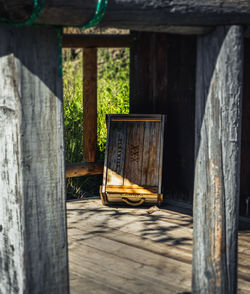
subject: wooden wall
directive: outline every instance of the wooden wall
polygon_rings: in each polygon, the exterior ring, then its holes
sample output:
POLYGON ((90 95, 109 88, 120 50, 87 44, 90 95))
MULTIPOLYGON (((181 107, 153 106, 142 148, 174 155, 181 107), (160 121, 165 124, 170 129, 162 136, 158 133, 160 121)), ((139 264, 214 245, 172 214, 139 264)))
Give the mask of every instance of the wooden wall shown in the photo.
MULTIPOLYGON (((167 114, 166 145, 164 163, 164 189, 169 199, 181 200, 192 202, 193 196, 194 164, 194 126, 195 104, 196 37, 190 36, 173 35, 164 33, 156 33, 134 32, 135 44, 131 50, 131 86, 130 113, 162 113, 167 114)), ((241 185, 240 214, 243 216, 250 216, 250 99, 250 50, 250 39, 245 39, 245 46, 243 108, 242 126, 241 159, 241 185)))
POLYGON ((162 33, 141 33, 134 33, 136 40, 135 45, 131 50, 131 86, 130 113, 160 113, 167 114, 166 142, 165 147, 164 169, 163 178, 164 190, 170 198, 192 202, 194 171, 194 120, 195 86, 196 50, 196 37, 188 36, 173 35, 162 33))
POLYGON ((242 108, 243 106, 242 117, 242 131, 241 152, 241 183, 240 196, 241 194, 240 201, 240 214, 244 216, 250 216, 250 39, 245 38, 244 45, 244 74, 243 97, 243 103, 242 108), (247 199, 249 203, 247 210, 247 199))

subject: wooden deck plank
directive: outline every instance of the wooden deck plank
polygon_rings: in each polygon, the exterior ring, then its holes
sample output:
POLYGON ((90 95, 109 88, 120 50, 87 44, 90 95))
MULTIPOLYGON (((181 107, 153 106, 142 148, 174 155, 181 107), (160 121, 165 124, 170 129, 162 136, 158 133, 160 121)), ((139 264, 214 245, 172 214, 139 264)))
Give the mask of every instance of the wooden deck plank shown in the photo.
MULTIPOLYGON (((141 208, 115 207, 104 207, 99 199, 71 202, 67 203, 68 221, 69 256, 70 280, 71 294, 86 293, 110 294, 165 293, 187 293, 191 292, 192 248, 192 216, 179 211, 175 211, 169 206, 160 209, 147 207, 141 208)), ((239 257, 238 280, 239 286, 238 293, 247 294, 250 290, 250 246, 249 242, 250 230, 250 224, 244 224, 244 230, 239 232, 239 257)))
POLYGON ((153 266, 148 266, 136 261, 129 260, 128 258, 122 258, 117 255, 81 244, 81 254, 75 254, 70 256, 75 268, 77 265, 82 269, 82 265, 86 265, 86 268, 92 268, 93 272, 92 276, 98 275, 98 280, 109 286, 118 288, 122 292, 126 284, 127 293, 154 293, 154 289, 157 289, 157 293, 165 293, 166 289, 176 290, 180 292, 186 290, 185 284, 183 279, 176 279, 177 275, 178 267, 170 267, 172 271, 168 271, 167 279, 162 279, 162 272, 153 266))

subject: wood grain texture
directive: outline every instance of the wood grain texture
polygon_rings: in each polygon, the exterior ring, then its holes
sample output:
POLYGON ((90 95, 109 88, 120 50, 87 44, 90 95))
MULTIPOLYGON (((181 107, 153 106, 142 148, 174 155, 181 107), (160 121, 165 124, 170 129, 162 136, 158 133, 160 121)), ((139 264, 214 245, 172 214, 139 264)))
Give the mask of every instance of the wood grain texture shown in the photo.
POLYGON ((249 83, 250 75, 250 39, 244 38, 244 71, 243 75, 244 79, 243 88, 243 93, 242 116, 242 128, 241 151, 241 177, 240 198, 240 215, 250 217, 250 183, 249 179, 250 175, 250 81, 249 83))
POLYGON ((102 200, 106 197, 111 202, 121 202, 123 197, 129 197, 129 200, 138 202, 143 195, 147 195, 147 203, 153 203, 149 200, 152 198, 154 203, 161 204, 162 200, 161 189, 162 167, 162 156, 165 116, 152 114, 150 115, 137 115, 131 114, 129 115, 108 115, 108 137, 105 158, 105 162, 103 178, 103 185, 101 189, 102 200))
POLYGON ((167 67, 168 57, 167 53, 168 47, 168 34, 158 33, 133 32, 133 34, 135 41, 131 49, 130 58, 130 113, 142 114, 153 113, 166 113, 166 93, 168 84, 167 67))
POLYGON ((86 162, 96 162, 97 137, 97 48, 84 48, 83 51, 83 160, 86 162))
POLYGON ((182 36, 158 33, 133 32, 134 36, 136 40, 134 45, 131 49, 130 60, 130 113, 161 113, 167 115, 167 125, 164 136, 165 144, 164 148, 163 171, 163 188, 168 197, 178 200, 184 200, 192 202, 193 196, 194 168, 194 120, 195 98, 195 76, 196 54, 196 37, 192 36, 182 36))
POLYGON ((241 26, 233 26, 229 27, 218 27, 215 32, 198 39, 196 103, 196 159, 194 193, 194 227, 193 260, 193 293, 237 293, 237 245, 238 223, 238 206, 240 182, 240 154, 241 132, 241 111, 243 68, 243 31, 241 26))
POLYGON ((161 123, 145 122, 144 138, 143 143, 143 153, 142 166, 141 185, 158 186, 159 184, 159 168, 162 164, 162 158, 160 157, 161 145, 161 123))
POLYGON ((0 202, 0 293, 68 293, 67 258, 67 242, 65 216, 65 183, 64 160, 63 125, 62 80, 58 75, 58 48, 55 28, 44 29, 38 28, 13 29, 1 25, 0 30, 0 120, 1 124, 0 133, 0 189, 1 193, 0 202))
POLYGON ((118 194, 118 193, 122 193, 137 194, 135 193, 142 194, 150 194, 157 193, 158 191, 157 187, 154 186, 150 187, 144 186, 146 187, 141 187, 136 185, 130 186, 122 186, 115 185, 111 186, 106 186, 106 192, 111 192, 118 194))
MULTIPOLYGON (((99 199, 89 200, 67 202, 69 245, 70 290, 71 294, 82 293, 85 288, 87 293, 109 294, 114 293, 153 293, 157 294, 162 293, 191 293, 192 249, 192 209, 184 204, 182 208, 171 205, 164 205, 159 209, 148 208, 106 207, 102 205, 99 199), (131 271, 136 274, 131 276, 131 271)), ((248 294, 250 287, 250 227, 249 222, 240 223, 239 242, 238 293, 243 294, 248 294)))
POLYGON ((127 122, 127 136, 126 145, 125 162, 124 181, 124 185, 129 185, 134 184, 141 185, 142 172, 143 156, 144 129, 144 122, 135 123, 127 122))
POLYGON ((75 163, 66 165, 66 178, 76 177, 88 175, 92 175, 103 174, 103 170, 104 164, 103 162, 86 162, 84 163, 75 163))
POLYGON ((126 140, 127 134, 126 129, 126 125, 122 122, 118 122, 114 127, 112 122, 111 121, 110 126, 111 131, 109 137, 109 155, 107 158, 107 166, 108 170, 107 177, 107 185, 123 185, 124 183, 124 168, 125 160, 126 140))
MULTIPOLYGON (((156 0, 152 1, 138 0, 111 0, 105 15, 100 26, 126 28, 130 29, 152 31, 152 30, 169 32, 194 33, 207 32, 207 26, 212 26, 226 24, 250 24, 250 7, 249 0, 241 0, 240 2, 235 0, 211 0, 207 1, 193 0, 156 0), (199 28, 199 26, 205 26, 205 28, 199 28)), ((87 0, 84 1, 78 0, 71 1, 70 3, 66 0, 47 0, 42 14, 37 23, 43 24, 64 25, 82 25, 87 23, 94 15, 97 1, 87 0)), ((13 19, 28 18, 33 4, 33 0, 23 0, 19 3, 15 0, 8 1, 8 5, 3 0, 0 2, 1 12, 1 16, 10 17, 13 19)))

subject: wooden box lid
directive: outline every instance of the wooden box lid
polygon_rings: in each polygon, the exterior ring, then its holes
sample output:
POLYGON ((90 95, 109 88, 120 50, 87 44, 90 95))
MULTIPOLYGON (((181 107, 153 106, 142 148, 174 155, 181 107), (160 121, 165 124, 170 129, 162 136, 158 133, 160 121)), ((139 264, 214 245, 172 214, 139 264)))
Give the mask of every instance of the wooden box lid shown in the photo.
POLYGON ((154 194, 161 194, 162 173, 163 151, 163 144, 165 120, 165 115, 155 114, 148 114, 136 115, 131 114, 127 115, 107 115, 107 127, 108 129, 106 150, 104 166, 103 183, 101 190, 102 193, 115 193, 154 194))

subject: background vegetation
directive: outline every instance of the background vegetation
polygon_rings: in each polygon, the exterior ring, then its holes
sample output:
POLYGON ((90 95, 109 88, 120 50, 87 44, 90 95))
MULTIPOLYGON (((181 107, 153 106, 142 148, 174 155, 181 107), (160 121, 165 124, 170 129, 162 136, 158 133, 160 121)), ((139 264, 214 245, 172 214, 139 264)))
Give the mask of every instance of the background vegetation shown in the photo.
MULTIPOLYGON (((98 117, 97 134, 98 138, 97 155, 99 160, 103 160, 106 141, 106 114, 117 113, 129 113, 129 49, 98 49, 98 88, 97 92, 98 102, 98 117)), ((81 162, 83 157, 82 150, 82 118, 84 110, 82 104, 82 50, 70 50, 68 49, 63 51, 64 95, 65 143, 65 153, 66 163, 81 162)), ((68 198, 82 198, 91 195, 98 195, 102 176, 87 176, 85 177, 68 179, 67 184, 68 198)))

